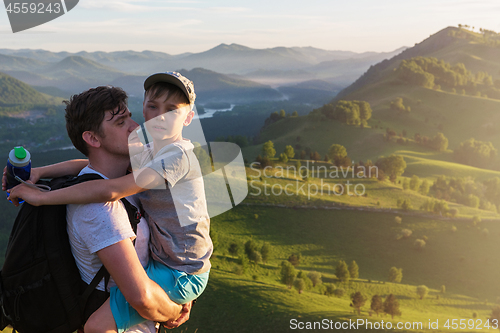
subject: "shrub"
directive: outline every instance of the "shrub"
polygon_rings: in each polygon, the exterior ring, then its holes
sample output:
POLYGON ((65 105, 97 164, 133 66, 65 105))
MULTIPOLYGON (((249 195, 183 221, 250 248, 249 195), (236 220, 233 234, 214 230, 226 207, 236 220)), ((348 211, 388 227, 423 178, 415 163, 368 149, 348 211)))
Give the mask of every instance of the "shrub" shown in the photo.
POLYGON ((339 298, 345 295, 345 290, 342 288, 336 288, 334 291, 334 295, 339 298))
POLYGON ((426 244, 425 240, 421 239, 417 239, 414 243, 414 246, 416 250, 422 250, 424 248, 426 244))

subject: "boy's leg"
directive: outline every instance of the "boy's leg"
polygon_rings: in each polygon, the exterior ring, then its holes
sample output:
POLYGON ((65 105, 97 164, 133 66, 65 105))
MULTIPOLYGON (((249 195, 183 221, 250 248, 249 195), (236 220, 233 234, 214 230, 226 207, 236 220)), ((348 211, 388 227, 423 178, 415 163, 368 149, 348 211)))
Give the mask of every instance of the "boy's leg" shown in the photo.
POLYGON ((84 329, 84 333, 116 333, 117 329, 113 315, 111 311, 109 297, 104 304, 96 311, 92 314, 86 323, 84 329))

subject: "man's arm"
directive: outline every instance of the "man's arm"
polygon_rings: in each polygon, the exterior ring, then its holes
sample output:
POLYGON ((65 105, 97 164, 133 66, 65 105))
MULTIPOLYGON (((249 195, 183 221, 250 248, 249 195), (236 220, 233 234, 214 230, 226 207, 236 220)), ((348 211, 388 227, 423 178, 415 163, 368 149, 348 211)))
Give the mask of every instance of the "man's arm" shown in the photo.
MULTIPOLYGON (((74 160, 66 161, 42 167, 32 168, 30 178, 30 182, 36 183, 39 179, 44 178, 51 178, 63 176, 68 175, 76 175, 88 164, 88 160, 84 159, 76 159, 74 160)), ((5 191, 6 189, 6 166, 3 171, 2 182, 2 190, 5 191)))
POLYGON ((154 321, 163 322, 176 319, 180 316, 182 307, 171 300, 159 285, 149 279, 140 263, 132 243, 129 238, 98 251, 97 254, 123 294, 125 298, 131 305, 143 318, 154 321))

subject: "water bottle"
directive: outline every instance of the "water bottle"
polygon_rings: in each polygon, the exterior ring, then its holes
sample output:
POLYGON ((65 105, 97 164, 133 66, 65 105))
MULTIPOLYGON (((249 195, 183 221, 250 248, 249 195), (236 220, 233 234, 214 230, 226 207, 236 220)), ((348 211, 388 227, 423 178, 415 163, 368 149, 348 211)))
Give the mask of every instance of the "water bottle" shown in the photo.
MULTIPOLYGON (((18 179, 21 179, 25 181, 29 180, 31 171, 31 156, 29 152, 23 147, 19 146, 11 150, 7 162, 7 170, 6 175, 7 189, 10 189, 21 183, 18 179)), ((25 202, 20 200, 19 203, 25 202)))

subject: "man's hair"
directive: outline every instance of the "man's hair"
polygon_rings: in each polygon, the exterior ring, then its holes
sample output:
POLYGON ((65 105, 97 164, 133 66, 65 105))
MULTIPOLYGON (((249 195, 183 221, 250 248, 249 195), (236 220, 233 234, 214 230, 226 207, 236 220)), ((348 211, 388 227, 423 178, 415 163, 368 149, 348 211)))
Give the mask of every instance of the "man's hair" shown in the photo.
POLYGON ((121 114, 126 111, 127 99, 127 93, 118 87, 106 86, 100 86, 93 88, 71 97, 69 101, 63 101, 66 105, 66 112, 65 116, 68 135, 76 149, 88 157, 88 147, 82 136, 85 131, 90 131, 104 139, 105 135, 102 130, 101 125, 106 116, 106 112, 110 111, 112 116, 111 119, 117 114, 121 114), (118 107, 118 111, 113 111, 118 107))
POLYGON ((144 92, 144 98, 148 97, 153 100, 158 98, 164 95, 166 95, 165 101, 166 100, 176 97, 180 97, 183 103, 190 104, 188 98, 185 94, 180 88, 173 84, 164 82, 157 82, 152 85, 149 89, 144 92))

